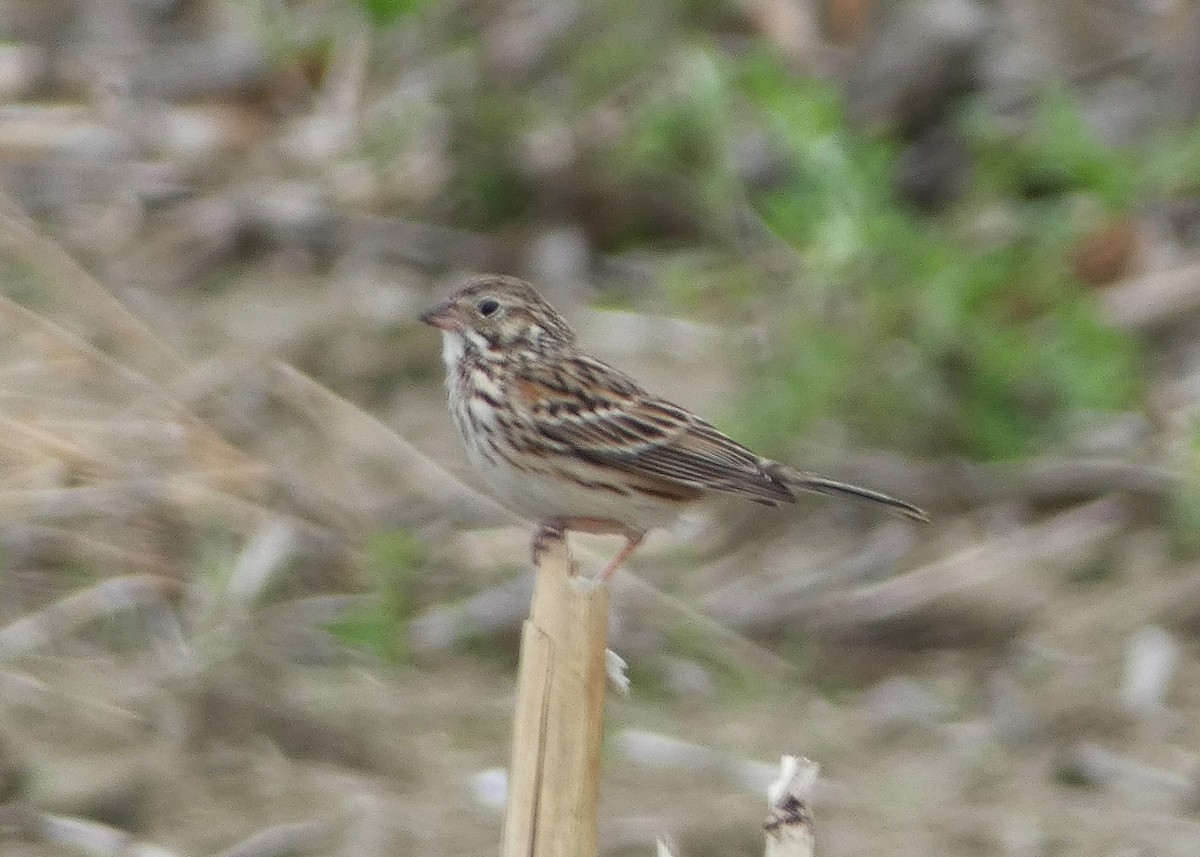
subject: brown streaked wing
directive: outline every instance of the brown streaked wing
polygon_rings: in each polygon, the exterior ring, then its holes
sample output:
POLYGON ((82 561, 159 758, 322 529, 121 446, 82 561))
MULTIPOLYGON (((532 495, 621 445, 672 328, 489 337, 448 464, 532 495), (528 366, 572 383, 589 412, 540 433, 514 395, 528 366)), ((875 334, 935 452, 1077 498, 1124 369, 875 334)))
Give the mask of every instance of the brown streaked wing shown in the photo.
POLYGON ((796 501, 791 491, 765 471, 758 456, 684 409, 646 392, 626 375, 600 362, 578 354, 553 362, 525 363, 517 370, 510 386, 510 396, 521 420, 562 453, 573 453, 588 461, 680 485, 738 495, 769 504, 796 501))

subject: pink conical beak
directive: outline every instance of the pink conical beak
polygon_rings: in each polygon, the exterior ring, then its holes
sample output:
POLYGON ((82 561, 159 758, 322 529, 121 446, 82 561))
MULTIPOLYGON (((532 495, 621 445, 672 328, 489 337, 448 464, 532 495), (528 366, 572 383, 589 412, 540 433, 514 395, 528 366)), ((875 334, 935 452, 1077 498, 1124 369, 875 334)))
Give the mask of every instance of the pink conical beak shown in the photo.
POLYGON ((453 303, 447 302, 432 308, 421 315, 420 320, 425 323, 446 331, 459 331, 463 329, 464 325, 453 303))

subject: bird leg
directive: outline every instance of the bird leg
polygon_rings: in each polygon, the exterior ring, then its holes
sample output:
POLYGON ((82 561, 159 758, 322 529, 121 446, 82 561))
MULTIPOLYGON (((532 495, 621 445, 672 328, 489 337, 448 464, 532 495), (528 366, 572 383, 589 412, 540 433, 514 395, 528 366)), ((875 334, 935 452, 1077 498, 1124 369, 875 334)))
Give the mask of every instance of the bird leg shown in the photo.
POLYGON ((625 537, 626 543, 618 552, 599 575, 597 580, 606 584, 643 542, 647 534, 645 531, 634 530, 619 522, 607 519, 584 517, 566 517, 546 520, 540 523, 534 534, 532 547, 535 564, 541 551, 545 549, 547 540, 553 538, 562 538, 567 530, 602 535, 619 535, 625 537))
POLYGON ((645 532, 639 533, 625 533, 626 543, 613 558, 599 576, 600 581, 607 583, 616 572, 643 542, 646 536, 645 532))

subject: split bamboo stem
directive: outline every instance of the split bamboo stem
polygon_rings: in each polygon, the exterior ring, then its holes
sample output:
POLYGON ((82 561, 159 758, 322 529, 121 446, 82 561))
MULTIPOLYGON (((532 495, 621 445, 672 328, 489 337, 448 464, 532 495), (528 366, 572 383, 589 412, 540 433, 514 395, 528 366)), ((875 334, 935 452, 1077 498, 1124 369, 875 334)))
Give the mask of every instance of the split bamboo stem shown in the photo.
POLYGON ((596 857, 600 763, 606 683, 606 658, 609 587, 592 584, 575 574, 564 537, 553 535, 542 539, 536 558, 538 574, 530 616, 523 625, 502 857, 596 857))

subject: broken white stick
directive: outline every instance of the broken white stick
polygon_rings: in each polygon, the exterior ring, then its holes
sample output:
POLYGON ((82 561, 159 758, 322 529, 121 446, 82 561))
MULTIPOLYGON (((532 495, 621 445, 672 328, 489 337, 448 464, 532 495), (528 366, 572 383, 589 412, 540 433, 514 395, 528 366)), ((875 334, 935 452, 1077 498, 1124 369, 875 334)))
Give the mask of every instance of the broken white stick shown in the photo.
POLYGON ((810 806, 811 794, 819 772, 819 766, 807 758, 784 755, 781 761, 781 776, 768 789, 770 813, 764 827, 766 834, 765 857, 813 857, 815 844, 813 818, 810 806))

